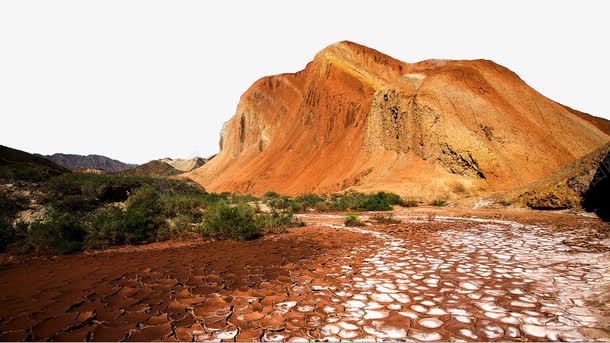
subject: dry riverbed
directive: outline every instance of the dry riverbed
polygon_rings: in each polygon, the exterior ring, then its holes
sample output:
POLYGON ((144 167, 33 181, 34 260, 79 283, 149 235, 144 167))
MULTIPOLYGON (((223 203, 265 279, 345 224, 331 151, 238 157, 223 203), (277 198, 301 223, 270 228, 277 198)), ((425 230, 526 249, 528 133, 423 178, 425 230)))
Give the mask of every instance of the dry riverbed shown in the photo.
POLYGON ((4 258, 0 271, 0 340, 129 341, 164 340, 286 341, 301 340, 403 340, 436 341, 461 340, 486 341, 524 340, 537 341, 610 339, 610 310, 607 306, 610 292, 610 262, 608 226, 594 218, 554 213, 418 208, 397 210, 394 216, 401 224, 348 227, 342 226, 343 214, 308 214, 300 216, 309 226, 248 242, 220 241, 214 242, 162 243, 50 258, 4 258))

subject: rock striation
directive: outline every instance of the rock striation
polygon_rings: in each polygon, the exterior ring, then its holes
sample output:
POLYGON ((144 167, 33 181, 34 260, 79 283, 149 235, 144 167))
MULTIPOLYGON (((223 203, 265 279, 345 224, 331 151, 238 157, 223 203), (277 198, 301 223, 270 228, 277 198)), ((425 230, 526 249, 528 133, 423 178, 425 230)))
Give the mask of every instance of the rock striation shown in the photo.
POLYGON ((610 191, 609 183, 610 175, 610 143, 600 147, 572 162, 555 173, 529 185, 509 193, 504 197, 505 201, 536 209, 562 209, 583 207, 590 211, 596 211, 603 218, 610 218, 610 205, 606 199, 610 191))
POLYGON ((222 128, 220 143, 221 151, 215 158, 187 175, 210 191, 226 191, 256 194, 271 191, 292 195, 312 192, 321 193, 349 190, 372 191, 384 190, 417 197, 461 197, 493 191, 510 190, 540 180, 608 141, 608 121, 568 108, 545 97, 529 86, 510 70, 489 60, 428 60, 416 63, 406 63, 359 44, 343 41, 325 48, 300 72, 264 77, 257 81, 242 95, 235 114, 222 128))

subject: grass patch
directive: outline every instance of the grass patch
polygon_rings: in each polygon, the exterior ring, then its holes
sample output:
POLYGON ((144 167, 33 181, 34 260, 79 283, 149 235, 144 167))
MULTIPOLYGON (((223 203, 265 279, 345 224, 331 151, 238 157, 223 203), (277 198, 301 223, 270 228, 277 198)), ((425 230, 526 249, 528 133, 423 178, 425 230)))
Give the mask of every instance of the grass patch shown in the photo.
POLYGON ((108 205, 97 209, 88 216, 88 233, 85 240, 85 245, 87 248, 98 249, 114 245, 124 244, 126 242, 125 233, 125 215, 123 210, 117 206, 112 205, 108 205))
MULTIPOLYGON (((153 177, 64 173, 55 174, 45 174, 44 180, 36 184, 35 193, 23 192, 19 194, 43 194, 31 198, 44 207, 40 213, 46 213, 42 219, 29 223, 14 222, 18 212, 30 208, 31 199, 9 190, 0 191, 0 250, 11 249, 17 252, 50 253, 67 253, 89 249, 99 249, 121 244, 139 244, 170 239, 191 239, 200 235, 207 238, 249 240, 268 233, 281 233, 292 227, 305 225, 293 213, 301 211, 390 211, 394 205, 411 206, 396 194, 383 192, 368 194, 353 192, 327 195, 307 194, 292 198, 268 191, 259 199, 255 196, 226 193, 209 193, 190 181, 153 177), (258 206, 261 200, 271 208, 270 213, 260 213, 258 206)), ((345 225, 365 225, 356 214, 349 214, 345 225)))
POLYGON ((392 210, 392 206, 396 205, 408 207, 417 206, 418 202, 405 202, 399 195, 392 193, 380 192, 372 194, 367 194, 356 192, 349 192, 347 193, 338 193, 327 195, 306 194, 293 199, 275 194, 267 194, 263 197, 263 201, 272 208, 279 210, 284 210, 289 209, 294 212, 319 211, 319 212, 336 211, 385 211, 392 210))
POLYGON ((100 175, 92 174, 69 173, 50 179, 46 184, 45 189, 49 203, 54 207, 61 210, 71 212, 87 212, 109 203, 125 201, 131 193, 143 186, 149 186, 164 194, 173 195, 179 194, 186 195, 202 195, 206 194, 199 186, 191 182, 170 179, 150 177, 126 176, 100 175))
POLYGON ((249 240, 257 238, 261 235, 261 231, 256 222, 255 211, 250 205, 243 203, 232 206, 222 202, 207 213, 204 222, 202 233, 203 237, 222 238, 227 238, 243 240, 249 240))
POLYGON ((273 210, 269 213, 262 213, 257 215, 256 221, 258 226, 265 230, 265 232, 274 233, 282 233, 286 232, 288 228, 293 227, 305 226, 305 224, 301 219, 295 218, 292 212, 282 212, 273 210))
POLYGON ((344 224, 347 226, 363 226, 365 225, 363 221, 360 220, 358 215, 353 213, 348 213, 345 218, 344 224))
POLYGON ((11 219, 19 212, 26 209, 30 203, 30 199, 24 195, 8 189, 0 189, 0 218, 11 219))
POLYGON ((86 229, 78 219, 66 213, 52 213, 44 220, 38 220, 29 224, 22 222, 15 223, 14 229, 15 241, 12 246, 13 250, 21 253, 32 252, 37 254, 42 253, 72 253, 82 250, 84 239, 86 235, 86 229))
POLYGON ((394 218, 392 213, 388 213, 390 214, 378 214, 374 215, 371 219, 375 222, 379 224, 397 224, 401 223, 401 221, 394 218))

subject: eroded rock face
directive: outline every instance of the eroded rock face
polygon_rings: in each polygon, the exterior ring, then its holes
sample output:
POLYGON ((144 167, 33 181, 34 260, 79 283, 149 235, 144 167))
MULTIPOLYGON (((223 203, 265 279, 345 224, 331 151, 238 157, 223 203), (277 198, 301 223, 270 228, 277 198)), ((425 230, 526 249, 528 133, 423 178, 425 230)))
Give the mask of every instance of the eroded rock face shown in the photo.
POLYGON ((526 84, 510 70, 487 60, 460 61, 430 60, 412 64, 399 61, 372 49, 350 42, 340 42, 325 48, 301 72, 265 77, 255 82, 242 96, 235 115, 223 128, 221 135, 221 151, 216 158, 188 175, 209 190, 258 193, 272 190, 288 194, 340 191, 349 188, 364 191, 389 190, 407 195, 428 196, 457 196, 509 189, 539 180, 609 140, 604 121, 565 107, 544 97, 526 84))
POLYGON ((610 144, 606 144, 583 156, 551 175, 532 184, 509 193, 504 200, 513 203, 537 209, 561 209, 572 208, 581 206, 587 210, 597 212, 600 217, 609 219, 607 213, 608 203, 607 198, 610 193, 607 182, 610 174, 610 144))

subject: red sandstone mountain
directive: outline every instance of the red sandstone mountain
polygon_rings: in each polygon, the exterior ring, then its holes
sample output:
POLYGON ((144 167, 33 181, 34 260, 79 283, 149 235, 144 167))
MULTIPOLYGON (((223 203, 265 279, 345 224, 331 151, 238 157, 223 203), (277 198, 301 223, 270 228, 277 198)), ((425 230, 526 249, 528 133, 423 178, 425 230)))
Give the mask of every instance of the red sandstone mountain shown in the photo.
POLYGON ((429 60, 411 64, 400 61, 369 48, 350 42, 340 42, 325 48, 301 72, 265 77, 255 82, 242 96, 235 115, 223 127, 220 140, 221 151, 214 159, 187 175, 209 190, 255 193, 274 191, 291 195, 310 192, 323 193, 352 189, 364 191, 388 190, 408 196, 429 197, 452 197, 478 194, 489 191, 507 190, 539 180, 610 140, 608 121, 573 110, 548 99, 530 87, 513 72, 491 61, 429 60))

